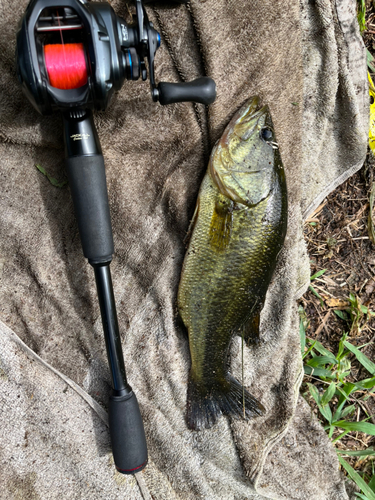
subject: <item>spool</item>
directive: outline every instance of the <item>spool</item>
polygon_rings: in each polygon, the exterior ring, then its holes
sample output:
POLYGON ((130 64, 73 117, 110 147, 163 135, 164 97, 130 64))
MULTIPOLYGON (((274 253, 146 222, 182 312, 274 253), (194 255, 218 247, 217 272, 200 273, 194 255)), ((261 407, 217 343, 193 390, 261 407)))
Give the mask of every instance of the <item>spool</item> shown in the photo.
POLYGON ((46 68, 51 86, 60 89, 73 89, 81 87, 87 83, 87 69, 84 45, 81 43, 70 43, 68 44, 48 44, 44 46, 44 55, 46 68))

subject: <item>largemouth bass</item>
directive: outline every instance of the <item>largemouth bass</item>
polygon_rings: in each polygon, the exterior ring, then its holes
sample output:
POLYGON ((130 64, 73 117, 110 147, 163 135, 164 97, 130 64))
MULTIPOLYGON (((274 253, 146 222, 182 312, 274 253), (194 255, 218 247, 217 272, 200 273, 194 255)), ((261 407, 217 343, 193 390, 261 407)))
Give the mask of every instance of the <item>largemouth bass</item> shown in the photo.
POLYGON ((183 321, 188 330, 191 359, 187 400, 187 422, 189 427, 197 430, 211 427, 222 414, 248 418, 264 414, 264 407, 228 372, 227 355, 233 334, 243 335, 248 344, 259 339, 259 317, 264 304, 266 293, 276 265, 278 255, 283 245, 287 226, 287 193, 285 175, 274 133, 271 117, 267 106, 260 107, 259 100, 256 96, 236 113, 212 151, 208 169, 201 186, 195 211, 191 225, 191 237, 183 265, 178 294, 178 308, 183 321))

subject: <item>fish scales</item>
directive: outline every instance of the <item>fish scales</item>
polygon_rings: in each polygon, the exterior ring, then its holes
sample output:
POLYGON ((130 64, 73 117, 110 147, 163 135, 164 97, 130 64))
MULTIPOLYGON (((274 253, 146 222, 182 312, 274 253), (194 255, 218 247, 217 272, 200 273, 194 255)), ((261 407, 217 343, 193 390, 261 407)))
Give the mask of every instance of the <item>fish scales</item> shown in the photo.
POLYGON ((192 224, 192 234, 184 261, 178 293, 178 305, 180 314, 188 330, 191 361, 188 388, 187 421, 190 428, 199 429, 211 427, 221 414, 248 418, 262 414, 265 408, 228 372, 227 355, 233 334, 244 334, 248 345, 259 337, 259 317, 285 236, 287 224, 287 196, 285 176, 274 134, 271 118, 267 106, 259 108, 259 98, 252 98, 234 117, 225 130, 221 139, 214 147, 207 172, 202 183, 192 224))

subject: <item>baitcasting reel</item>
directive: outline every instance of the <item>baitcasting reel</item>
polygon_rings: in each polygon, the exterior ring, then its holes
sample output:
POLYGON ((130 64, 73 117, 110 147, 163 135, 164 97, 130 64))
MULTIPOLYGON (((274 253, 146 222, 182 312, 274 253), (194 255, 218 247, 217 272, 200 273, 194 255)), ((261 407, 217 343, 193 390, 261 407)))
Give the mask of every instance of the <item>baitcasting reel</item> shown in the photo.
MULTIPOLYGON (((51 114, 55 109, 62 112, 64 132, 66 167, 84 255, 94 270, 113 389, 109 402, 109 427, 115 466, 120 473, 131 474, 141 470, 147 465, 147 447, 143 424, 136 396, 127 382, 110 271, 109 267, 114 249, 104 163, 100 144, 92 116, 92 110, 105 110, 115 90, 119 90, 125 80, 147 79, 146 58, 147 62, 153 100, 165 104, 187 101, 199 102, 207 105, 213 102, 216 96, 215 84, 211 78, 203 77, 189 83, 155 83, 154 70, 154 56, 160 44, 160 36, 149 21, 141 0, 135 0, 136 8, 135 24, 129 24, 116 16, 111 6, 104 2, 88 2, 84 0, 31 0, 24 15, 17 38, 17 70, 24 92, 34 107, 42 114, 51 114)), ((186 0, 174 0, 184 4, 186 0)))
MULTIPOLYGON (((18 74, 24 90, 30 101, 41 114, 50 114, 54 109, 64 110, 80 108, 87 109, 105 110, 114 91, 121 88, 125 80, 147 79, 146 58, 148 62, 152 99, 164 105, 184 101, 194 101, 209 105, 215 100, 216 93, 215 84, 212 79, 204 77, 188 83, 155 83, 154 68, 154 60, 155 54, 160 45, 160 36, 149 20, 141 0, 136 0, 136 24, 129 25, 115 14, 111 6, 104 2, 93 2, 89 3, 84 0, 34 0, 28 5, 17 40, 18 74), (46 47, 57 49, 58 45, 61 49, 80 46, 86 80, 81 86, 75 87, 56 88, 52 83, 49 72, 58 71, 73 72, 77 71, 77 60, 73 59, 68 67, 52 68, 48 66, 46 47)), ((62 57, 66 65, 67 53, 62 57)))

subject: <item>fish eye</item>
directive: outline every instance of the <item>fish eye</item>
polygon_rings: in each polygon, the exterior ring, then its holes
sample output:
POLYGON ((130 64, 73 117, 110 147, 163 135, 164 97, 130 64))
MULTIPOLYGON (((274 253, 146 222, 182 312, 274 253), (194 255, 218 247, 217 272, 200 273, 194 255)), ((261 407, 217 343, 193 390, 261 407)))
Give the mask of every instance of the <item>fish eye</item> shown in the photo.
POLYGON ((271 141, 273 138, 273 133, 271 128, 267 127, 263 127, 260 131, 260 138, 267 142, 271 141))

